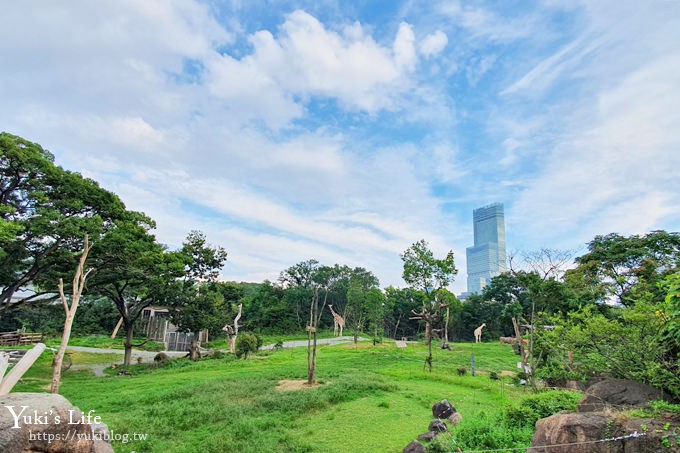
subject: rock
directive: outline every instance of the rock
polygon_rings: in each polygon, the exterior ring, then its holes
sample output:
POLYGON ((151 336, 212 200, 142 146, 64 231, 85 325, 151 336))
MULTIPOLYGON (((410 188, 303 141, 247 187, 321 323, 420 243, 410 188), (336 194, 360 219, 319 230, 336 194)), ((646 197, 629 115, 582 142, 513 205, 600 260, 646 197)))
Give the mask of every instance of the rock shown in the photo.
POLYGON ((649 385, 635 381, 620 379, 612 379, 610 378, 597 383, 588 388, 579 404, 579 412, 586 412, 601 411, 607 408, 621 408, 642 407, 650 401, 662 399, 669 400, 669 397, 664 392, 649 385))
POLYGON ((462 417, 460 413, 456 412, 453 413, 453 414, 449 416, 447 420, 451 426, 451 427, 455 426, 462 421, 462 417))
POLYGON ((445 419, 452 415, 456 411, 455 407, 450 404, 447 400, 442 400, 442 401, 433 405, 432 409, 433 417, 440 419, 445 419))
POLYGON ((620 434, 622 430, 621 426, 615 425, 614 417, 601 413, 564 413, 555 415, 539 420, 536 424, 536 431, 533 437, 531 447, 526 453, 580 453, 619 452, 612 443, 591 443, 580 445, 572 445, 556 446, 564 444, 580 443, 612 437, 620 434), (542 446, 553 446, 547 449, 542 446))
POLYGON ((653 453, 661 451, 680 452, 680 447, 675 441, 667 439, 668 445, 662 444, 664 436, 675 431, 680 424, 680 419, 669 422, 664 420, 660 421, 645 419, 631 419, 627 417, 618 418, 616 413, 591 412, 581 413, 571 412, 556 414, 540 420, 536 424, 536 431, 532 440, 532 446, 526 453, 653 453), (628 437, 620 440, 600 442, 604 439, 611 439, 617 437, 628 437))
POLYGON ((438 432, 442 432, 447 431, 447 424, 442 421, 438 419, 431 421, 428 427, 428 430, 431 431, 438 432))
POLYGON ((403 449, 403 453, 424 453, 425 451, 425 447, 421 444, 415 440, 410 443, 403 449))
MULTIPOLYGON (((93 425, 88 423, 75 423, 81 421, 82 412, 62 396, 57 394, 27 393, 14 393, 0 396, 0 451, 7 453, 16 453, 36 451, 48 453, 112 453, 113 450, 108 442, 97 442, 93 440, 93 425), (12 411, 17 415, 22 413, 17 421, 12 411), (24 416, 31 416, 30 420, 24 419, 24 416)), ((108 430, 104 425, 97 428, 100 433, 102 429, 108 430)))
POLYGON ((433 440, 439 433, 439 432, 432 431, 428 431, 427 433, 422 434, 418 436, 418 439, 424 441, 429 442, 433 440))

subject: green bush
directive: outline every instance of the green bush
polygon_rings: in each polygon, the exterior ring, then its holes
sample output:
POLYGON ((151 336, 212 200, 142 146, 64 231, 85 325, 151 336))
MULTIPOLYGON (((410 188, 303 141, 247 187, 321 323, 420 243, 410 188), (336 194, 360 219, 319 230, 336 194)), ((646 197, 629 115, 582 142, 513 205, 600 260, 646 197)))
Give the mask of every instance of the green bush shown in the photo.
POLYGON ((533 428, 537 420, 544 418, 564 410, 576 410, 581 397, 581 393, 568 391, 546 391, 525 398, 514 404, 507 405, 503 412, 505 421, 508 426, 517 427, 526 427, 533 428))
POLYGON ((235 347, 235 352, 237 357, 247 359, 247 356, 251 353, 257 352, 258 348, 258 339, 255 335, 247 333, 238 335, 236 340, 235 347))
MULTIPOLYGON (((465 416, 462 423, 456 427, 452 433, 453 440, 462 450, 477 450, 481 449, 498 450, 514 448, 526 448, 530 445, 533 434, 533 427, 523 426, 509 426, 505 424, 503 418, 498 416, 488 416, 484 414, 465 416)), ((443 451, 458 451, 449 445, 449 449, 443 451)))

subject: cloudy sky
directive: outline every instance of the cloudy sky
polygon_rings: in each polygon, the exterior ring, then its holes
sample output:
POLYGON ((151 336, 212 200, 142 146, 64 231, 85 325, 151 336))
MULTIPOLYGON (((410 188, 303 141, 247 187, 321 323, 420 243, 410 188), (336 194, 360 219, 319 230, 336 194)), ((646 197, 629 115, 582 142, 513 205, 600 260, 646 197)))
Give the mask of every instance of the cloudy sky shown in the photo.
POLYGON ((0 35, 0 129, 39 143, 54 153, 58 164, 94 179, 121 196, 129 208, 145 212, 158 222, 157 237, 173 249, 195 228, 230 252, 224 279, 250 281, 276 278, 281 270, 304 259, 366 267, 378 275, 382 283, 402 286, 400 252, 423 237, 440 256, 452 248, 461 271, 452 289, 465 290, 465 247, 472 245, 472 209, 493 202, 505 203, 508 250, 518 252, 541 248, 580 249, 598 233, 636 234, 655 229, 680 230, 680 1, 670 0, 433 1, 312 1, 76 0, 35 2, 3 2, 0 35))

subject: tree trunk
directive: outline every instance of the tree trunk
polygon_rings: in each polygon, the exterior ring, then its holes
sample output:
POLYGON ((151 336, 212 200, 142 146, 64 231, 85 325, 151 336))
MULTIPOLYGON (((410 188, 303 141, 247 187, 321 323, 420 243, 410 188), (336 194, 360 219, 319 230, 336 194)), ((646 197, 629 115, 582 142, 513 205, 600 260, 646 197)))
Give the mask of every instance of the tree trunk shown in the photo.
POLYGON ((200 358, 199 345, 198 339, 199 339, 200 332, 194 332, 192 336, 192 338, 190 346, 190 359, 193 360, 197 360, 200 358))
POLYGON ((444 344, 447 345, 448 345, 448 334, 449 316, 449 307, 447 307, 446 317, 445 328, 445 333, 444 344))
POLYGON ((60 347, 53 361, 53 374, 51 388, 51 393, 58 393, 60 383, 62 363, 70 337, 70 335, 75 314, 75 310, 71 311, 67 311, 60 347))
POLYGON ((427 345, 431 345, 432 337, 432 325, 430 321, 426 319, 425 339, 425 344, 427 345))
POLYGON ((131 360, 133 340, 133 325, 127 320, 125 321, 126 327, 126 339, 124 343, 124 365, 128 366, 131 364, 131 360))
POLYGON ((73 283, 71 304, 69 308, 64 292, 63 281, 60 277, 58 284, 58 288, 60 297, 66 314, 61 343, 58 351, 53 363, 53 375, 51 387, 51 393, 58 393, 60 383, 62 363, 70 337, 73 322, 86 279, 90 271, 85 272, 84 267, 90 247, 88 234, 85 234, 83 251, 80 258, 74 276, 73 283))
POLYGON ((316 362, 317 352, 317 334, 315 329, 312 333, 313 342, 313 346, 311 362, 311 366, 308 372, 308 384, 311 385, 314 383, 314 378, 316 362))

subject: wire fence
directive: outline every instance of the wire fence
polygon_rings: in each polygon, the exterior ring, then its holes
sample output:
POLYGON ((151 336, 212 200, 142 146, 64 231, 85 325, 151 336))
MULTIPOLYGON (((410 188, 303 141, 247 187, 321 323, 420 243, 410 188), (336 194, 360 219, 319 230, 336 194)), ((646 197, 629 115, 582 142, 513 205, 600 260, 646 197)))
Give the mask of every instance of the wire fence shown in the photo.
POLYGON ((601 443, 622 441, 630 439, 636 439, 645 436, 645 433, 640 433, 636 432, 627 435, 590 441, 574 442, 536 446, 524 447, 515 447, 496 449, 466 450, 460 448, 455 441, 449 432, 449 435, 453 443, 457 450, 452 450, 453 452, 464 453, 494 453, 520 451, 526 451, 536 449, 536 451, 549 451, 553 448, 582 446, 601 443))

